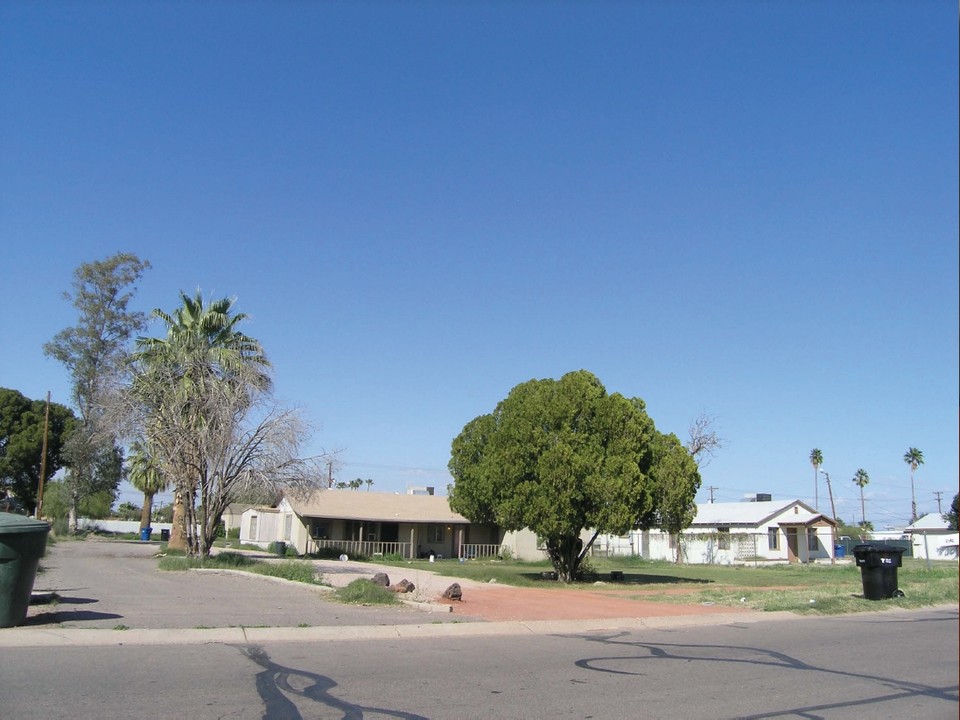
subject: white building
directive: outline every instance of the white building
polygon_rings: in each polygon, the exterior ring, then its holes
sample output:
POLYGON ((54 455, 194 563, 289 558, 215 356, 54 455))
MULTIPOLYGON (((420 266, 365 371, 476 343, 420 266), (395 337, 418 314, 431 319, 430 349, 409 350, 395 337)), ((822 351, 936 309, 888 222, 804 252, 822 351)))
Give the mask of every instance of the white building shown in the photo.
POLYGON ((958 545, 960 545, 960 534, 955 530, 950 530, 947 522, 943 519, 942 515, 932 513, 924 516, 911 525, 904 529, 904 533, 910 538, 912 543, 913 557, 923 559, 958 560, 958 545))
MULTIPOLYGON (((693 523, 680 535, 680 546, 683 562, 695 564, 729 564, 745 562, 777 562, 804 563, 831 559, 834 555, 836 523, 799 500, 717 503, 699 505, 693 523)), ((655 529, 646 531, 638 530, 624 536, 600 536, 593 552, 600 555, 634 555, 649 559, 675 561, 677 553, 676 537, 655 529)))

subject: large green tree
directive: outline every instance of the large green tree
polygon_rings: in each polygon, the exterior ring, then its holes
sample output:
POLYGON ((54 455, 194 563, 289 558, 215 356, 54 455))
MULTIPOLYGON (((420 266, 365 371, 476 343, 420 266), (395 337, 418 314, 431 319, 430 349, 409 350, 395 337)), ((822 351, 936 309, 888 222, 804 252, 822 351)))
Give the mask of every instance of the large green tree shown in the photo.
POLYGON ((674 537, 675 549, 675 560, 678 564, 684 562, 682 531, 689 527, 696 515, 697 509, 695 498, 701 484, 698 464, 689 444, 685 447, 674 434, 658 436, 655 445, 654 460, 650 469, 650 478, 653 483, 654 504, 652 510, 638 522, 641 528, 656 527, 674 537))
POLYGON ((52 478, 63 466, 63 448, 75 421, 74 413, 66 406, 56 403, 50 403, 48 423, 46 419, 46 401, 29 399, 16 390, 0 388, 0 498, 6 495, 14 496, 32 515, 35 511, 42 464, 44 427, 47 423, 46 479, 52 478))
POLYGON ((915 522, 918 520, 914 480, 914 474, 918 467, 924 463, 924 459, 922 451, 914 447, 910 447, 903 457, 904 462, 910 467, 911 497, 911 523, 915 522))
POLYGON ((145 315, 129 307, 136 293, 136 284, 150 264, 133 254, 119 253, 106 259, 82 264, 74 271, 72 289, 63 295, 77 311, 77 324, 60 331, 44 348, 45 353, 62 363, 68 370, 72 385, 72 400, 78 414, 78 423, 63 450, 67 472, 63 481, 71 499, 69 526, 71 531, 76 531, 76 504, 82 496, 106 491, 115 492, 123 476, 123 455, 105 409, 125 370, 131 338, 145 326, 145 315))
MULTIPOLYGON (((566 374, 560 379, 531 380, 516 386, 492 413, 472 419, 453 441, 449 468, 455 481, 449 488, 449 506, 474 522, 493 523, 508 531, 529 528, 542 540, 560 581, 568 582, 579 578, 581 565, 599 533, 622 534, 639 526, 643 518, 652 518, 660 492, 654 467, 662 455, 681 467, 675 447, 691 458, 676 439, 666 440, 657 431, 641 400, 608 393, 596 376, 583 370, 566 374)), ((672 473, 665 465, 659 475, 665 483, 672 473)))
POLYGON ((944 520, 947 521, 950 529, 955 531, 959 529, 958 526, 958 502, 960 502, 960 494, 956 494, 951 503, 950 509, 947 513, 943 515, 944 520))

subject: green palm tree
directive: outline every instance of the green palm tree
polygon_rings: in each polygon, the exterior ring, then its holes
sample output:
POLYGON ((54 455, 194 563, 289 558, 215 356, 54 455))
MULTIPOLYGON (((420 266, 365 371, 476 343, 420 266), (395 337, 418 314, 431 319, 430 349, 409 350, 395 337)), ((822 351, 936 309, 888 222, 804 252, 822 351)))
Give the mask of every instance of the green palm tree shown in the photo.
POLYGON ((916 522, 918 518, 917 513, 914 485, 914 473, 917 468, 924 463, 923 452, 915 447, 910 447, 903 457, 904 462, 910 466, 911 474, 911 490, 912 506, 911 523, 916 522))
POLYGON ((815 447, 810 453, 809 459, 814 468, 815 484, 815 509, 818 509, 818 475, 819 469, 822 465, 823 461, 823 456, 821 450, 815 447))
POLYGON ((864 497, 863 490, 865 486, 869 483, 870 479, 868 473, 862 468, 857 470, 852 480, 859 487, 860 491, 862 521, 862 525, 866 526, 864 497))
POLYGON ((223 389, 250 394, 270 388, 269 363, 259 342, 237 330, 237 325, 248 317, 244 313, 233 313, 234 299, 226 298, 205 304, 198 290, 193 297, 180 293, 181 304, 171 315, 156 309, 152 314, 166 325, 165 338, 138 338, 134 360, 140 371, 133 385, 140 388, 139 397, 145 401, 150 424, 146 433, 162 451, 165 468, 174 488, 174 515, 169 547, 199 552, 199 547, 188 547, 187 528, 195 527, 193 515, 199 479, 207 470, 202 448, 185 444, 184 439, 215 422, 209 403, 223 389), (176 435, 176 447, 165 446, 161 439, 169 426, 187 430, 176 435))
POLYGON ((150 526, 154 496, 158 493, 166 491, 169 487, 169 483, 144 443, 137 441, 131 444, 129 459, 130 466, 128 475, 130 483, 138 490, 144 494, 144 499, 141 514, 141 530, 150 526))

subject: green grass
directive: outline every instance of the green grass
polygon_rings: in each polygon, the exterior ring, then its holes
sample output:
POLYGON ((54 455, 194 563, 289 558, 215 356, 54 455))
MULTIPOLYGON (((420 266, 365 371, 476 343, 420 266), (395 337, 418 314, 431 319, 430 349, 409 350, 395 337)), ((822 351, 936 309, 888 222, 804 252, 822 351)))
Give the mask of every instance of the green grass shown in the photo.
POLYGON ((356 579, 344 587, 338 589, 333 593, 333 597, 340 602, 352 604, 375 605, 394 605, 400 603, 395 593, 366 579, 356 579))
POLYGON ((792 564, 757 566, 679 565, 663 561, 646 561, 639 558, 591 559, 591 567, 602 584, 596 584, 594 580, 566 585, 542 578, 540 574, 552 568, 547 561, 537 563, 489 560, 425 562, 407 561, 390 564, 400 567, 414 566, 443 575, 523 587, 558 588, 578 588, 622 594, 637 600, 668 602, 676 604, 714 604, 720 606, 742 606, 761 611, 789 611, 804 614, 840 614, 893 607, 914 608, 958 602, 958 565, 948 561, 933 562, 931 570, 926 568, 926 562, 907 558, 898 570, 898 585, 906 597, 873 601, 864 599, 861 572, 854 564, 792 564), (624 572, 623 582, 609 582, 611 569, 624 572))
POLYGON ((195 568, 216 569, 239 569, 249 572, 309 584, 322 584, 322 579, 311 563, 297 560, 286 560, 278 562, 267 562, 250 558, 239 553, 224 552, 208 558, 194 558, 181 555, 169 555, 160 558, 159 569, 167 571, 181 571, 195 568))

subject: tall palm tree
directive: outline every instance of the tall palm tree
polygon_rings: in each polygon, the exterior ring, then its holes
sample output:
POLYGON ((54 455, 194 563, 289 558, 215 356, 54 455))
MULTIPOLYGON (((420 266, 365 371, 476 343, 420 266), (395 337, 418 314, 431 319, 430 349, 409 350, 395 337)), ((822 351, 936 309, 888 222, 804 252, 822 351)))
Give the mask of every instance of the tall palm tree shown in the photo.
POLYGON ((128 477, 131 484, 138 490, 144 494, 144 498, 141 515, 141 531, 150 526, 154 496, 159 492, 166 491, 169 487, 169 483, 166 477, 162 472, 144 443, 137 441, 131 444, 129 459, 130 464, 128 477))
POLYGON ((868 473, 862 468, 857 470, 852 480, 859 487, 860 491, 862 522, 862 526, 866 526, 864 497, 863 490, 865 486, 869 483, 870 479, 868 473))
MULTIPOLYGON (((181 304, 171 315, 157 309, 152 314, 166 325, 165 338, 138 338, 135 359, 141 369, 139 379, 145 389, 141 396, 147 398, 155 436, 162 435, 164 424, 199 431, 212 420, 206 406, 212 391, 219 385, 246 391, 268 390, 271 383, 268 372, 270 366, 259 342, 238 331, 236 325, 247 318, 246 314, 233 312, 234 299, 226 298, 205 304, 199 289, 193 297, 180 293, 181 304)), ((187 527, 193 527, 193 512, 197 489, 197 472, 203 472, 205 459, 200 448, 185 446, 180 433, 177 448, 168 447, 164 454, 171 470, 174 493, 174 516, 169 546, 174 549, 187 549, 187 527)))
POLYGON ((914 485, 914 473, 917 468, 924 463, 923 452, 915 447, 910 447, 903 457, 904 462, 910 466, 911 474, 911 488, 912 508, 911 523, 915 522, 918 518, 917 513, 914 485))
POLYGON ((821 450, 815 447, 810 453, 809 459, 814 469, 815 483, 815 509, 818 509, 818 475, 819 469, 822 465, 823 461, 823 456, 821 450))

